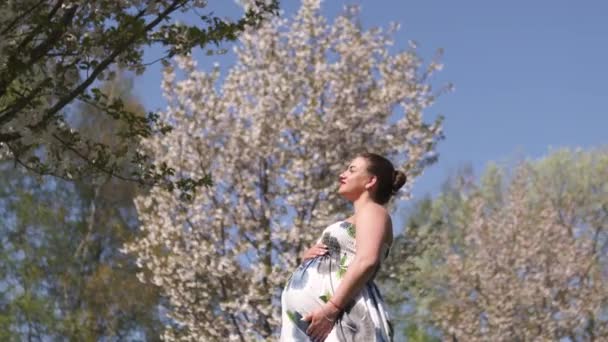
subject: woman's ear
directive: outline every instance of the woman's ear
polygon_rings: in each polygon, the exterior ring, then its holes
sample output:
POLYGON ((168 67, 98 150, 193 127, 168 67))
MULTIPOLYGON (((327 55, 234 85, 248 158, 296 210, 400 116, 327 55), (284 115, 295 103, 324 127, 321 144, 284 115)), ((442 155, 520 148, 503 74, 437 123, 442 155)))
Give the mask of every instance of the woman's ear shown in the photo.
POLYGON ((370 191, 377 182, 377 177, 374 175, 373 174, 370 178, 370 179, 365 185, 365 189, 370 191))

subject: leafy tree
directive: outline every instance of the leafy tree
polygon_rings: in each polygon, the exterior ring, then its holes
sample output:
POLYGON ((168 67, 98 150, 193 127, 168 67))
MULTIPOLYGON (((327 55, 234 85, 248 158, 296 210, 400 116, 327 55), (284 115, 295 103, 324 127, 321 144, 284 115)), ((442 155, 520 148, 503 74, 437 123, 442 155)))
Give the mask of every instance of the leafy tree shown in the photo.
POLYGON ((243 28, 255 26, 278 7, 274 1, 251 1, 243 17, 234 22, 227 22, 210 12, 202 15, 198 12, 207 8, 207 1, 191 0, 130 1, 118 0, 77 1, 63 0, 49 0, 0 1, 0 111, 0 155, 42 175, 50 174, 69 179, 76 179, 93 173, 102 174, 146 184, 162 183, 170 188, 176 186, 187 192, 199 185, 209 183, 208 179, 184 179, 177 183, 165 181, 176 171, 169 165, 150 164, 148 156, 137 151, 121 150, 110 150, 109 146, 77 133, 67 117, 74 104, 84 103, 99 109, 94 115, 108 116, 123 124, 123 130, 115 133, 114 140, 165 133, 171 128, 166 122, 158 121, 158 114, 136 115, 125 108, 120 99, 107 98, 102 91, 95 87, 97 80, 112 80, 116 68, 142 73, 149 63, 143 61, 143 48, 156 43, 166 48, 165 54, 158 59, 165 63, 173 55, 189 53, 195 47, 207 48, 211 44, 217 45, 227 40, 234 40, 243 28), (186 25, 170 19, 179 12, 196 13, 200 21, 192 25, 186 25), (131 165, 128 171, 120 167, 126 159, 131 165))
POLYGON ((403 214, 407 219, 403 231, 395 236, 390 255, 378 274, 379 282, 390 308, 395 325, 396 334, 400 333, 409 340, 436 341, 440 333, 433 321, 431 315, 436 299, 436 293, 444 291, 442 279, 443 274, 440 266, 444 257, 443 239, 449 239, 454 245, 458 245, 463 237, 459 227, 465 224, 468 216, 468 207, 463 203, 466 199, 466 194, 472 189, 473 171, 469 166, 459 170, 445 181, 440 194, 435 198, 426 197, 413 202, 408 211, 403 214))
MULTIPOLYGON (((461 173, 439 197, 423 208, 416 217, 428 217, 421 226, 412 226, 413 231, 424 228, 436 242, 420 255, 413 255, 409 263, 421 266, 405 277, 407 281, 400 282, 400 290, 412 296, 401 302, 416 307, 415 316, 427 331, 440 331, 444 338, 466 341, 580 340, 599 341, 608 337, 606 317, 608 298, 607 284, 608 270, 608 154, 605 148, 587 151, 558 150, 537 161, 524 161, 511 170, 490 165, 479 182, 473 182, 468 173, 461 173)), ((393 269, 400 269, 400 265, 393 259, 393 269)))
MULTIPOLYGON (((2 211, 0 258, 0 283, 4 285, 0 289, 0 338, 7 341, 38 340, 112 341, 139 339, 158 340, 162 324, 157 309, 162 305, 157 288, 139 282, 136 277, 136 266, 133 258, 120 252, 119 247, 136 237, 137 219, 133 201, 137 185, 114 178, 101 179, 94 177, 76 182, 70 182, 13 168, 10 162, 5 161, 0 172, 0 207, 2 211)), ((120 122, 96 113, 97 109, 84 104, 74 118, 74 125, 80 134, 88 136, 108 145, 110 149, 124 148, 124 144, 136 147, 138 143, 113 140, 114 132, 120 129, 120 122)), ((137 115, 145 115, 136 100, 128 96, 130 89, 128 79, 119 73, 115 80, 104 84, 100 90, 109 98, 121 98, 126 109, 137 115)))
POLYGON ((428 283, 419 279, 431 274, 432 265, 429 261, 435 257, 432 253, 437 246, 437 235, 435 230, 436 226, 430 224, 433 201, 428 197, 416 201, 407 216, 406 229, 395 236, 389 256, 383 265, 377 277, 385 300, 389 307, 391 320, 395 330, 396 340, 402 340, 423 342, 440 341, 437 337, 432 334, 432 324, 429 323, 424 314, 426 308, 422 300, 427 292, 424 286, 428 283))

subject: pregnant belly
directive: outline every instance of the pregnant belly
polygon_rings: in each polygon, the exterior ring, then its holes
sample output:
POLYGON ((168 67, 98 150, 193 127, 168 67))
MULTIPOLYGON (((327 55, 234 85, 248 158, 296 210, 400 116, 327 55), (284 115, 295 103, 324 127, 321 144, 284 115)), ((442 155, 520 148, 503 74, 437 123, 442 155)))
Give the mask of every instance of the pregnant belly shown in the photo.
POLYGON ((331 295, 332 291, 332 279, 329 267, 334 261, 329 258, 318 257, 305 262, 296 269, 290 278, 282 294, 282 304, 284 309, 307 313, 322 305, 331 295))

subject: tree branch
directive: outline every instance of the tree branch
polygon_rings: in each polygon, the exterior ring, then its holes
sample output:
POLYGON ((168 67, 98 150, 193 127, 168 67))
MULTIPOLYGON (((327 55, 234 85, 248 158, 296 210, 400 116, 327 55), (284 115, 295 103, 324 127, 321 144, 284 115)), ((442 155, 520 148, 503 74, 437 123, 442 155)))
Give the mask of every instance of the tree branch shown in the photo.
MULTIPOLYGON (((8 87, 17 77, 30 68, 35 63, 46 54, 62 35, 70 24, 74 17, 78 6, 73 6, 66 11, 59 25, 57 25, 57 29, 52 32, 45 41, 33 49, 30 53, 30 60, 22 64, 17 60, 15 55, 9 56, 7 66, 0 74, 5 75, 8 77, 0 79, 0 96, 4 95, 8 87)), ((38 34, 41 29, 42 25, 35 28, 29 36, 24 39, 16 50, 18 52, 25 48, 26 45, 38 34)), ((57 5, 48 16, 53 17, 57 9, 57 5)), ((60 6, 61 1, 57 4, 60 6)))
POLYGON ((84 161, 95 169, 107 174, 108 176, 117 178, 124 181, 137 182, 142 182, 142 180, 123 176, 105 168, 101 167, 90 160, 79 151, 66 142, 57 135, 53 134, 52 136, 64 146, 68 150, 75 154, 84 161))
MULTIPOLYGON (((45 127, 53 116, 60 110, 73 100, 76 96, 86 90, 109 65, 114 62, 117 56, 121 54, 127 48, 139 38, 138 34, 134 33, 131 37, 122 44, 109 56, 98 65, 87 79, 74 89, 65 97, 59 100, 54 106, 47 110, 43 119, 32 128, 35 130, 39 130, 45 127)), ((144 32, 151 30, 169 15, 180 7, 180 0, 175 0, 172 5, 168 7, 144 28, 144 32)), ((141 11, 140 14, 146 13, 145 11, 141 11)))
POLYGON ((37 7, 46 2, 44 1, 46 0, 41 0, 36 4, 23 12, 22 14, 18 16, 5 28, 0 32, 0 36, 6 36, 6 34, 14 28, 17 23, 28 15, 32 13, 37 7))
POLYGON ((34 89, 26 96, 25 96, 20 99, 10 107, 11 109, 7 111, 0 112, 0 127, 14 117, 16 113, 20 111, 28 105, 47 85, 53 80, 49 77, 38 83, 34 89))
MULTIPOLYGON (((41 32, 44 27, 44 24, 39 24, 36 28, 32 30, 28 36, 20 43, 17 49, 17 53, 23 49, 41 32)), ((53 7, 48 15, 48 19, 49 23, 53 23, 51 21, 61 7, 63 2, 62 0, 61 0, 53 7)), ((70 16, 70 11, 72 11, 71 16, 73 17, 78 6, 74 6, 67 11, 64 15, 64 20, 66 16, 70 16)), ((65 28, 60 27, 60 31, 65 28)), ((10 56, 13 57, 15 56, 10 56)))

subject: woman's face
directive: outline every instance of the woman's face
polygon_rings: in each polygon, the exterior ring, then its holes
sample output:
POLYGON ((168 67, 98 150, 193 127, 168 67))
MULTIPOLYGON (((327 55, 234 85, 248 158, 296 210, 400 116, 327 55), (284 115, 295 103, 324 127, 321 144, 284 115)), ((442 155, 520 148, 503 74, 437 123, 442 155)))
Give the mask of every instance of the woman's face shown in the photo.
POLYGON ((349 163, 346 170, 339 175, 339 186, 338 193, 352 201, 358 198, 360 194, 369 189, 373 186, 373 181, 375 177, 367 171, 367 160, 361 157, 357 157, 349 163))

